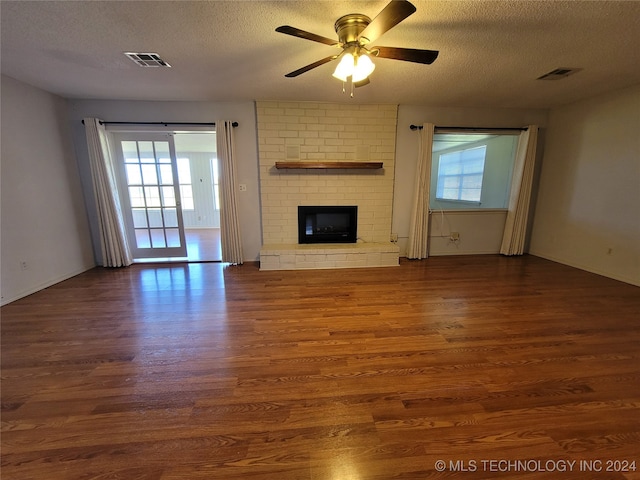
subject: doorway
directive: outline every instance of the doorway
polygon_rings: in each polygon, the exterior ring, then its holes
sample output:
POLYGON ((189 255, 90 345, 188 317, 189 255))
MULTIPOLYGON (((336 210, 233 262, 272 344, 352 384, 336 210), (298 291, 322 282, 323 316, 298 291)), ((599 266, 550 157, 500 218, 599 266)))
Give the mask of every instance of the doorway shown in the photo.
POLYGON ((215 132, 165 132, 161 133, 127 132, 113 133, 121 167, 120 183, 127 235, 135 262, 154 261, 187 261, 192 262, 221 261, 220 232, 220 210, 215 132))
POLYGON ((182 208, 187 246, 187 257, 189 261, 221 261, 222 257, 220 243, 220 211, 219 188, 219 174, 215 132, 174 132, 174 139, 176 150, 178 173, 182 202, 182 208))

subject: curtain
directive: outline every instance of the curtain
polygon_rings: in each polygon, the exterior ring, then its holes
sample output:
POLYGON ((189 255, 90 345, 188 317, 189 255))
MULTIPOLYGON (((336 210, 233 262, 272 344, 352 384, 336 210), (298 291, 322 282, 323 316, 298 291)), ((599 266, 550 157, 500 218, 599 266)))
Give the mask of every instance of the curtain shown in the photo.
POLYGON ((407 258, 414 259, 422 259, 428 257, 429 213, 429 203, 431 176, 432 154, 432 148, 434 132, 434 124, 429 123, 425 123, 420 134, 418 161, 415 180, 414 195, 414 200, 411 217, 408 244, 407 258))
POLYGON ((133 261, 126 238, 121 207, 118 194, 113 160, 105 129, 98 119, 85 117, 84 122, 89 154, 90 165, 97 209, 102 258, 102 265, 106 267, 121 267, 130 265, 133 261))
POLYGON ((517 149, 512 179, 508 210, 500 253, 504 255, 522 255, 524 251, 531 193, 533 182, 538 132, 538 126, 532 125, 520 134, 517 149))
POLYGON ((237 264, 243 264, 243 254, 239 223, 236 193, 237 180, 234 130, 231 121, 216 121, 216 130, 217 152, 220 171, 220 224, 221 240, 222 262, 237 264))

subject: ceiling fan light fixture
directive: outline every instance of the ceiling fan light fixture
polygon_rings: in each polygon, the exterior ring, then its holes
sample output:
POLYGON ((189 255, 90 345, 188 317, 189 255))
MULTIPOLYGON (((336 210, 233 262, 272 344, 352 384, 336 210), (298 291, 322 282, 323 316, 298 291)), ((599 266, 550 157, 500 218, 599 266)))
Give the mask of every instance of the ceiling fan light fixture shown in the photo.
POLYGON ((352 76, 352 81, 355 83, 365 80, 375 69, 375 64, 371 60, 369 56, 364 54, 357 57, 354 68, 352 76))
POLYGON ((375 65, 367 54, 357 54, 355 55, 350 52, 346 52, 342 57, 333 74, 333 76, 343 82, 347 82, 348 77, 352 77, 352 82, 356 83, 366 79, 375 69, 375 65))
POLYGON ((348 14, 341 17, 334 23, 334 28, 338 37, 338 41, 287 25, 283 25, 276 28, 277 32, 343 49, 340 54, 329 56, 286 74, 288 78, 295 77, 334 60, 339 59, 338 64, 333 73, 334 77, 342 81, 344 93, 346 84, 351 84, 352 96, 354 87, 361 87, 370 83, 368 78, 375 69, 375 65, 370 55, 380 58, 424 64, 432 64, 438 56, 438 51, 420 49, 376 46, 370 47, 382 35, 416 12, 416 7, 407 0, 390 0, 373 20, 368 16, 357 13, 348 14))
POLYGON ((346 83, 348 77, 353 75, 354 71, 355 63, 355 59, 352 53, 348 52, 343 55, 334 72, 332 76, 346 83))

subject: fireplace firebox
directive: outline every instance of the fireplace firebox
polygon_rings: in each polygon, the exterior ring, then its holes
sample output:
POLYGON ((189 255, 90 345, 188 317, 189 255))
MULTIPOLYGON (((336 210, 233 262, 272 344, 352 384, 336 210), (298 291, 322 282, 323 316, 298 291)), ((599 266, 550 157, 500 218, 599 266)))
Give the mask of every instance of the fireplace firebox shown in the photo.
POLYGON ((329 243, 356 243, 357 239, 357 206, 298 206, 298 240, 300 244, 329 243))

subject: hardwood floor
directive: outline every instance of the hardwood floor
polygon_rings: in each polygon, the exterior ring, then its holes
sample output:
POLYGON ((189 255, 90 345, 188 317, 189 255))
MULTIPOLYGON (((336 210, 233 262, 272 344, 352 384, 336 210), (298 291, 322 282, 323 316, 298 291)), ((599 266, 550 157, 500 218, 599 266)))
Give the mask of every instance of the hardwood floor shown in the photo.
POLYGON ((185 229, 185 234, 187 247, 188 262, 211 261, 221 261, 222 257, 220 239, 220 228, 207 228, 205 229, 185 229))
POLYGON ((2 308, 2 479, 13 479, 302 479, 341 480, 522 478, 527 479, 640 479, 640 288, 533 257, 465 256, 401 262, 399 267, 372 269, 260 272, 255 264, 232 267, 217 263, 137 265, 124 269, 95 269, 2 308))

